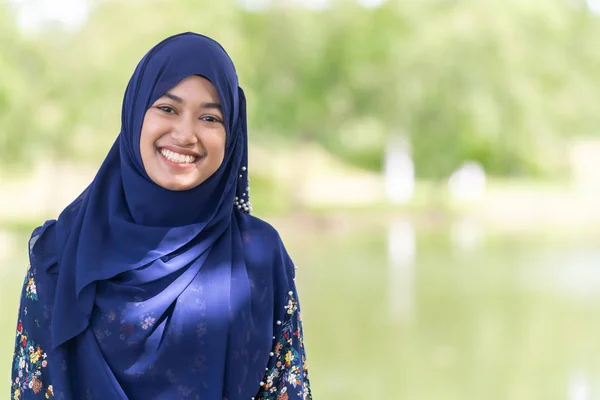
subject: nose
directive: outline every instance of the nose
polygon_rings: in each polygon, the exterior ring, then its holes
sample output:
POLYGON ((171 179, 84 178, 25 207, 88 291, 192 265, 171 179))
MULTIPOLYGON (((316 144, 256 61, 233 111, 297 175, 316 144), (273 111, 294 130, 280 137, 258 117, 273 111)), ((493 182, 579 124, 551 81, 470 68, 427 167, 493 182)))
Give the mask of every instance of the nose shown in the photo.
POLYGON ((199 142, 196 132, 196 122, 195 118, 188 116, 182 115, 178 120, 173 129, 171 133, 171 136, 177 145, 184 147, 193 145, 199 142))

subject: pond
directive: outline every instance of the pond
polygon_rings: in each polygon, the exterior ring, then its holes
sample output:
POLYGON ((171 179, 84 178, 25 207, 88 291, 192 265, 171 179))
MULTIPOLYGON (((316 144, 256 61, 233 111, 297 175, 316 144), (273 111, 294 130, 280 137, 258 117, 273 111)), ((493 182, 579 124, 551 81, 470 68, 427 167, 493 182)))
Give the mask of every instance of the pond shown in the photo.
MULTIPOLYGON (((345 225, 337 230, 316 224, 312 227, 287 227, 282 234, 289 251, 299 268, 297 277, 303 314, 309 367, 315 399, 338 400, 385 399, 470 400, 587 400, 600 399, 600 249, 590 237, 574 237, 558 234, 495 234, 474 223, 462 222, 432 229, 420 227, 406 219, 391 220, 386 223, 366 226, 345 225)), ((7 393, 14 339, 18 298, 26 267, 26 238, 18 235, 0 259, 0 357, 1 392, 7 393)))

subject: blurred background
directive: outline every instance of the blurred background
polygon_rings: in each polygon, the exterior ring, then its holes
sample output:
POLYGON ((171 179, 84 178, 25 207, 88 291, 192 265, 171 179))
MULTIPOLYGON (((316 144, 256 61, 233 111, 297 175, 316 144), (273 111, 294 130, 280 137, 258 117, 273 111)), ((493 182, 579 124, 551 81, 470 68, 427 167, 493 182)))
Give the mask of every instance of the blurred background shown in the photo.
POLYGON ((8 391, 19 295, 27 265, 27 240, 32 228, 55 216, 88 185, 119 131, 122 94, 138 61, 149 48, 168 35, 189 30, 207 34, 222 43, 235 61, 249 105, 251 194, 256 215, 278 227, 297 266, 314 398, 322 400, 386 399, 409 400, 583 400, 600 399, 600 0, 411 1, 407 0, 158 0, 0 0, 0 361, 0 392, 8 391))

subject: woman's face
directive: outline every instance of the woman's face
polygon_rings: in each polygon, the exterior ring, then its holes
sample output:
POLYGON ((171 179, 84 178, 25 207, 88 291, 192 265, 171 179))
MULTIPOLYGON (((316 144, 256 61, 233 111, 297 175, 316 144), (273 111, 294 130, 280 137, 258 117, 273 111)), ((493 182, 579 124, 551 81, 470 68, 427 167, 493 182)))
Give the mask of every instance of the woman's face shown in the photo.
POLYGON ((191 75, 169 90, 148 109, 145 115, 141 131, 140 148, 143 165, 149 177, 158 185, 173 191, 182 191, 195 188, 215 173, 223 161, 225 152, 226 134, 223 115, 216 89, 208 79, 191 75))

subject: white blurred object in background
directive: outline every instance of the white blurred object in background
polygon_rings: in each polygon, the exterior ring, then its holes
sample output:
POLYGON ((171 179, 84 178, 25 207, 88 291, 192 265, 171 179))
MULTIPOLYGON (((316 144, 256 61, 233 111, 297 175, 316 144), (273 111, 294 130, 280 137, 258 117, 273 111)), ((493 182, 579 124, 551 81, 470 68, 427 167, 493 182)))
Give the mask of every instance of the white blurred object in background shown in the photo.
POLYGON ((391 221, 388 231, 388 260, 390 268, 389 290, 390 302, 390 311, 392 319, 407 322, 412 316, 414 307, 415 287, 416 236, 414 226, 410 221, 401 219, 391 221))
POLYGON ((462 254, 467 254, 472 253, 476 250, 481 247, 485 237, 485 233, 484 228, 480 222, 473 218, 467 215, 460 218, 452 223, 451 228, 450 235, 452 243, 454 249, 458 250, 462 254))
POLYGON ((395 204, 405 204, 413 199, 415 188, 415 176, 414 165, 408 141, 401 138, 397 138, 389 142, 385 156, 384 174, 385 178, 385 192, 388 200, 395 204))
MULTIPOLYGON (((239 4, 245 9, 249 11, 260 11, 271 8, 278 7, 301 7, 314 10, 324 10, 329 8, 333 2, 332 0, 238 0, 239 4)), ((356 0, 357 4, 365 8, 374 9, 384 4, 386 0, 356 0)))
POLYGON ((586 0, 586 3, 590 11, 596 14, 600 14, 600 0, 586 0))
POLYGON ((91 4, 89 0, 10 0, 16 8, 17 14, 17 22, 20 28, 27 31, 35 30, 38 27, 48 22, 57 22, 67 29, 75 29, 81 26, 86 20, 89 14, 91 4))
POLYGON ((591 400, 591 394, 590 385, 586 375, 581 372, 574 372, 570 377, 568 387, 568 400, 591 400))
POLYGON ((591 138, 589 139, 582 139, 574 140, 569 147, 569 158, 573 182, 578 190, 582 192, 590 192, 596 195, 600 194, 600 139, 591 138))
POLYGON ((486 186, 486 174, 481 164, 471 161, 467 161, 460 166, 457 170, 452 173, 448 181, 448 187, 450 195, 453 200, 468 202, 479 200, 484 197, 486 186))
POLYGON ((358 4, 366 8, 376 8, 384 4, 386 0, 356 0, 358 4))

